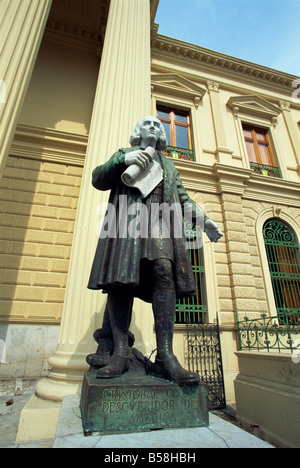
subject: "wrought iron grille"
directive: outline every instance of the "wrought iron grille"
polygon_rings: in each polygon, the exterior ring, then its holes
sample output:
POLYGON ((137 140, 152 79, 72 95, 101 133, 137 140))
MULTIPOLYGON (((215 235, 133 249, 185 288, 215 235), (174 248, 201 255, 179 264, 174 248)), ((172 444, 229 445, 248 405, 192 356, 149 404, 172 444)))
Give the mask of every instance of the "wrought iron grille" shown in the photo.
POLYGON ((215 324, 208 323, 196 324, 187 323, 187 336, 186 340, 187 344, 186 359, 189 370, 197 372, 202 382, 206 383, 208 394, 208 404, 209 410, 222 408, 226 406, 223 373, 219 326, 218 319, 215 324))
POLYGON ((194 155, 194 151, 189 149, 171 146, 168 146, 164 152, 165 155, 173 158, 174 159, 182 159, 190 161, 194 161, 195 159, 194 155))
POLYGON ((270 273, 277 312, 279 320, 284 323, 286 317, 290 316, 290 320, 295 320, 295 316, 300 315, 300 270, 299 247, 297 236, 293 230, 280 220, 276 218, 272 218, 265 223, 263 229, 263 233, 270 273))
POLYGON ((274 351, 278 352, 287 351, 293 352, 300 349, 300 318, 299 314, 291 314, 279 320, 277 316, 270 317, 266 314, 262 314, 258 317, 252 318, 251 319, 246 316, 241 320, 239 320, 238 310, 237 313, 237 325, 239 346, 239 350, 258 351, 265 351, 269 352, 274 351))
POLYGON ((250 162, 250 166, 253 171, 258 174, 271 177, 282 178, 281 172, 279 167, 256 163, 257 162, 250 162))
POLYGON ((207 311, 205 280, 205 272, 203 254, 203 249, 196 247, 202 245, 202 234, 201 230, 189 229, 186 226, 186 231, 187 241, 189 245, 189 250, 190 259, 195 278, 196 288, 196 296, 178 300, 176 305, 175 314, 175 324, 186 324, 187 322, 194 323, 203 323, 206 321, 207 311), (195 248, 191 247, 195 244, 197 244, 195 248), (197 236, 198 241, 194 242, 197 236))

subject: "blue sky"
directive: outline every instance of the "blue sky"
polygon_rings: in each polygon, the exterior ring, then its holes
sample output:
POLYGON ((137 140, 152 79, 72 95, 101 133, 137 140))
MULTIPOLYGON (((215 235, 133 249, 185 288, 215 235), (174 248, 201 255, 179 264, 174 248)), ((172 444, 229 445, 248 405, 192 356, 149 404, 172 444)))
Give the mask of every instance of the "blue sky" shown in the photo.
POLYGON ((300 0, 160 0, 155 22, 159 24, 159 33, 242 59, 282 71, 300 77, 300 0))

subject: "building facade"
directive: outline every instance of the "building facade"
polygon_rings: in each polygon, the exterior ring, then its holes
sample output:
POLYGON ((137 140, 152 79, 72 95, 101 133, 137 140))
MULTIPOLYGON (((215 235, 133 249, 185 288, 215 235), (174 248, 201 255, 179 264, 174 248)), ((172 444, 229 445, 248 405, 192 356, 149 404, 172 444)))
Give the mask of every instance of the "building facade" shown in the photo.
MULTIPOLYGON (((3 81, 1 111, 0 249, 0 300, 0 378, 45 376, 37 385, 37 395, 45 400, 59 402, 64 395, 78 393, 86 366, 85 356, 96 349, 92 332, 101 325, 106 296, 86 288, 96 244, 100 213, 99 207, 107 201, 107 193, 96 193, 90 183, 92 169, 108 159, 119 147, 127 147, 129 136, 138 119, 146 115, 157 115, 163 123, 169 136, 168 156, 173 158, 187 192, 223 230, 225 237, 217 244, 212 244, 204 236, 202 249, 197 254, 198 295, 192 311, 182 303, 176 316, 174 345, 176 355, 185 363, 186 320, 214 323, 218 314, 220 327, 226 399, 235 402, 234 380, 239 372, 237 317, 257 317, 260 313, 277 316, 300 313, 300 104, 293 96, 293 84, 296 77, 161 35, 154 21, 159 0, 139 0, 37 1, 3 0, 3 81), (269 235, 280 231, 285 241, 285 249, 279 254, 275 241, 268 244, 269 235)), ((138 348, 149 355, 156 346, 151 307, 136 300, 132 327, 138 348)))

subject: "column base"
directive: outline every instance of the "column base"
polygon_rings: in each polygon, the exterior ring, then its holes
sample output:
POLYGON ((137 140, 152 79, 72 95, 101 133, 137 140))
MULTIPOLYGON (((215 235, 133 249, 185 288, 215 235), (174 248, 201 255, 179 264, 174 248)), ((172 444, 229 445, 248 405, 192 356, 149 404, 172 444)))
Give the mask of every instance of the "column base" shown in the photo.
POLYGON ((84 374, 89 368, 85 360, 86 355, 80 354, 71 356, 68 354, 57 352, 49 359, 49 363, 52 367, 48 377, 42 379, 37 383, 36 390, 36 394, 41 398, 48 400, 61 402, 64 396, 71 395, 75 395, 80 393, 84 374))
POLYGON ((69 381, 71 382, 53 380, 50 378, 42 378, 37 384, 36 388, 36 392, 37 396, 43 399, 52 401, 57 402, 61 402, 64 396, 71 395, 75 395, 80 393, 82 384, 81 380, 76 382, 77 381, 69 381))

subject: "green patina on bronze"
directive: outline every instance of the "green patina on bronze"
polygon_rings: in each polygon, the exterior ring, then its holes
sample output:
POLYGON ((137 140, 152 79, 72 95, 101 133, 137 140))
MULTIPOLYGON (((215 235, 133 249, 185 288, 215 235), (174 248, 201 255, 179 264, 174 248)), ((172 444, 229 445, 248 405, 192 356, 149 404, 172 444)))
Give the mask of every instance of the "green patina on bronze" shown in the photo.
POLYGON ((156 378, 141 372, 135 372, 130 375, 126 374, 114 379, 100 380, 96 378, 96 370, 90 369, 85 375, 82 388, 81 409, 84 431, 85 435, 107 434, 146 431, 153 429, 199 427, 208 426, 208 415, 206 386, 200 382, 193 385, 179 385, 160 378, 156 378))

